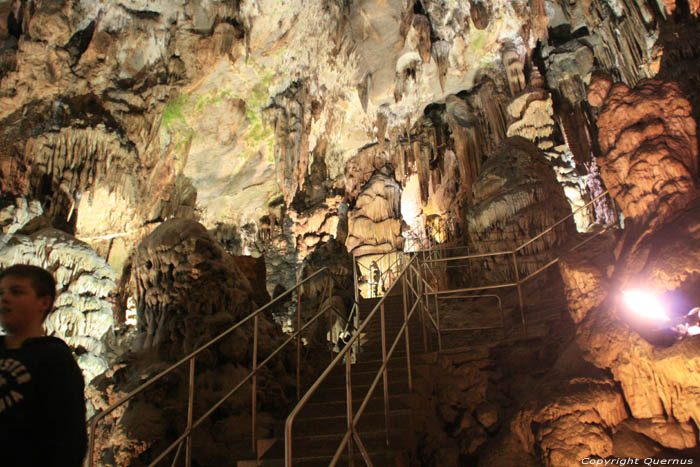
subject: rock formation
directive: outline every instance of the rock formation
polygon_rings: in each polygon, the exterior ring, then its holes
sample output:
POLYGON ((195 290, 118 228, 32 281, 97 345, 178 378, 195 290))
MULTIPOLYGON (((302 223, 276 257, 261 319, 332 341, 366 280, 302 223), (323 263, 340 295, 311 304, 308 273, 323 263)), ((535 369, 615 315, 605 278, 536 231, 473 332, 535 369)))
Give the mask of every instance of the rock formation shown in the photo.
MULTIPOLYGON (((514 137, 506 140, 487 161, 474 185, 474 206, 466 213, 469 243, 479 252, 498 252, 509 251, 521 245, 524 240, 533 237, 565 216, 569 210, 561 187, 556 181, 554 171, 542 152, 533 144, 520 137, 514 137)), ((562 223, 555 229, 554 234, 542 237, 523 250, 526 257, 518 259, 520 274, 528 275, 542 265, 542 260, 549 250, 565 242, 571 230, 571 223, 562 223)), ((488 259, 479 272, 478 277, 511 280, 515 278, 511 257, 496 257, 488 259)))
POLYGON ((42 267, 52 272, 57 282, 57 292, 54 308, 45 321, 45 334, 60 337, 73 349, 87 384, 109 367, 108 350, 105 345, 107 334, 113 330, 113 314, 110 294, 115 286, 116 274, 104 259, 86 244, 59 230, 46 227, 41 206, 35 201, 29 201, 19 198, 14 205, 7 206, 2 212, 5 217, 4 237, 0 252, 0 266, 5 267, 15 264, 30 264, 42 267))
MULTIPOLYGON (((88 390, 89 401, 97 412, 126 394, 144 380, 160 372, 163 368, 227 329, 254 309, 252 287, 232 257, 221 248, 200 224, 186 219, 174 219, 164 223, 145 239, 134 254, 130 268, 130 289, 136 298, 137 316, 136 328, 130 340, 131 352, 121 354, 106 373, 100 376, 88 390)), ((172 433, 184 430, 186 397, 188 380, 183 367, 106 418, 99 427, 97 456, 101 465, 145 465, 172 441, 172 433)), ((253 358, 253 328, 249 325, 242 327, 200 356, 197 363, 195 407, 209 407, 247 375, 253 358)), ((227 459, 238 458, 249 449, 249 437, 250 387, 249 383, 220 407, 216 416, 207 418, 194 441, 197 461, 203 465, 219 465, 227 459), (222 429, 226 431, 228 442, 221 443, 222 429)), ((274 421, 272 413, 286 405, 286 395, 293 383, 287 376, 285 353, 260 370, 258 378, 260 393, 259 435, 269 435, 274 421)), ((282 340, 281 331, 264 316, 260 316, 258 334, 259 356, 268 356, 282 340)))
POLYGON ((136 300, 137 316, 137 332, 141 340, 137 348, 171 349, 177 353, 187 353, 212 338, 217 327, 232 323, 253 311, 251 303, 252 288, 249 281, 240 271, 234 259, 215 243, 203 227, 195 222, 181 219, 174 219, 164 223, 145 239, 134 253, 130 266, 131 276, 130 288, 136 300), (217 284, 218 294, 211 294, 211 288, 205 284, 217 284))
MULTIPOLYGON (((98 409, 324 265, 333 268, 333 290, 324 282, 308 284, 300 296, 305 317, 321 306, 340 318, 351 308, 352 255, 387 270, 393 250, 412 252, 443 242, 446 251, 510 251, 608 189, 616 203, 602 199, 517 255, 521 278, 557 256, 569 309, 562 341, 553 347, 542 341, 542 367, 512 380, 490 372, 517 352, 493 348, 469 361, 440 363, 429 397, 435 396, 434 418, 415 452, 424 465, 575 465, 584 456, 681 456, 697 448, 697 348, 689 335, 683 341, 628 319, 616 299, 618 288, 644 284, 660 293, 678 293, 697 303, 697 213, 700 29, 698 0, 528 0, 363 0, 358 2, 317 0, 181 0, 0 0, 0 251, 3 265, 20 260, 45 265, 55 272, 62 292, 47 329, 72 345, 89 380, 108 368, 92 387, 91 400, 98 409), (563 254, 563 246, 584 239, 587 247, 563 254), (575 326, 577 343, 563 342, 575 326)), ((167 434, 183 426, 183 418, 161 400, 186 392, 185 376, 179 374, 108 420, 100 433, 101 461, 120 465, 146 463, 167 434)), ((251 362, 249 328, 202 358, 202 402, 209 402, 220 386, 245 372, 251 362)), ((250 407, 236 399, 196 437, 200 465, 222 465, 236 459, 239 447, 226 445, 226 433, 246 424, 241 414, 250 407)), ((443 269, 439 283, 470 285, 514 280, 513 258, 472 260, 470 269, 443 269)), ((265 345, 282 338, 272 318, 291 332, 298 295, 292 294, 264 317, 265 345)), ((287 404, 286 358, 283 354, 268 375, 267 414, 287 404)), ((310 329, 310 342, 326 344, 325 328, 310 329)), ((555 281, 544 280, 534 288, 546 295, 555 281)))
MULTIPOLYGON (((621 84, 613 87, 600 81, 593 85, 589 95, 607 95, 603 101, 603 111, 599 119, 601 148, 606 151, 602 171, 616 201, 632 225, 621 237, 598 240, 588 250, 567 256, 561 266, 574 321, 580 324, 576 341, 586 359, 601 369, 609 370, 620 385, 631 418, 620 433, 634 433, 654 441, 647 443, 653 456, 659 454, 658 444, 664 449, 684 450, 698 446, 697 436, 690 434, 698 423, 697 405, 693 402, 699 384, 697 362, 700 357, 699 341, 694 336, 674 343, 678 336, 626 308, 621 299, 621 292, 639 288, 660 294, 676 291, 684 295, 688 304, 697 302, 695 271, 700 263, 694 252, 698 240, 693 232, 698 208, 696 186, 697 142, 695 138, 695 122, 689 118, 689 107, 674 85, 657 81, 640 82, 633 90, 621 84), (638 105, 625 105, 637 99, 641 107, 650 104, 646 111, 637 113, 638 105)), ((606 456, 623 455, 635 446, 608 443, 606 456)), ((682 306, 674 309, 668 301, 670 318, 676 319, 689 311, 682 306)))
POLYGON ((357 255, 372 253, 383 253, 399 249, 402 245, 400 211, 401 187, 387 173, 380 170, 373 175, 367 183, 355 202, 355 207, 348 214, 348 237, 346 242, 349 251, 357 255))
POLYGON ((698 171, 698 155, 696 123, 692 117, 690 104, 684 99, 676 84, 656 81, 644 81, 632 90, 623 84, 614 85, 607 93, 598 121, 600 146, 604 156, 599 161, 603 179, 620 206, 625 217, 635 222, 653 227, 666 221, 675 212, 685 207, 696 195, 696 183, 698 171))

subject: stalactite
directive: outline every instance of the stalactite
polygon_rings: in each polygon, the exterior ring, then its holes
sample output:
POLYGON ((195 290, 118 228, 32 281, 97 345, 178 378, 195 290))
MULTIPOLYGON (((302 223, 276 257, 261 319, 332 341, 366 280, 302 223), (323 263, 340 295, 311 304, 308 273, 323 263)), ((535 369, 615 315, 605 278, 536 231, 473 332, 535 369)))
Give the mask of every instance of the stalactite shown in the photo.
POLYGON ((470 12, 471 18, 476 28, 480 30, 485 30, 488 26, 490 22, 491 17, 490 2, 473 1, 469 3, 471 3, 470 12))
POLYGON ((524 89, 526 85, 523 69, 523 65, 522 60, 515 46, 510 42, 506 42, 503 46, 501 53, 502 62, 505 68, 511 95, 514 96, 524 89))
POLYGON ((367 112, 371 82, 371 74, 367 73, 359 82, 356 87, 358 93, 358 97, 365 113, 367 112))
POLYGON ((566 143, 571 151, 577 164, 583 165, 590 161, 591 149, 590 137, 587 128, 587 120, 583 111, 579 105, 570 103, 567 99, 560 99, 558 103, 559 105, 556 114, 559 120, 559 125, 562 130, 566 143))
POLYGON ((429 163, 426 159, 426 154, 420 141, 414 141, 411 146, 411 150, 415 161, 416 169, 418 174, 421 192, 421 196, 423 203, 427 202, 429 191, 430 174, 429 171, 429 163))
POLYGON ((429 19, 423 15, 415 14, 413 18, 412 26, 417 36, 417 46, 422 62, 427 64, 430 60, 431 52, 431 29, 429 19))
POLYGON ((587 37, 587 43, 593 48, 594 54, 602 69, 619 75, 626 84, 633 87, 640 79, 652 77, 655 73, 651 66, 654 59, 650 54, 654 50, 646 44, 654 40, 656 24, 651 13, 644 2, 619 2, 614 7, 604 0, 592 0, 588 2, 578 2, 572 3, 560 0, 561 9, 569 19, 582 18, 589 31, 595 31, 596 35, 587 37))
POLYGON ((490 132, 486 135, 485 142, 484 152, 489 152, 499 144, 506 136, 506 112, 504 103, 493 81, 487 79, 479 88, 476 98, 478 107, 482 109, 486 123, 490 132))
POLYGON ((303 82, 295 82, 288 89, 274 97, 272 105, 264 110, 264 118, 271 122, 274 129, 276 140, 275 160, 278 165, 278 172, 279 182, 283 192, 286 205, 289 206, 297 193, 303 189, 309 164, 309 137, 314 113, 312 109, 314 105, 306 87, 303 82))
POLYGON ((449 65, 449 61, 448 58, 451 46, 447 41, 437 41, 432 44, 432 54, 438 66, 439 78, 441 88, 444 92, 446 77, 449 65))
POLYGON ((548 16, 545 9, 545 0, 530 0, 530 8, 534 29, 536 39, 541 40, 546 39, 548 36, 547 24, 548 26, 548 16))
POLYGON ((377 115, 376 127, 377 129, 377 139, 379 146, 380 150, 385 150, 385 137, 388 120, 388 116, 380 111, 377 115))
POLYGON ((454 141, 461 181, 462 191, 466 192, 468 205, 471 205, 472 193, 472 184, 478 175, 480 167, 481 149, 479 134, 479 129, 476 127, 473 112, 469 107, 467 103, 456 96, 451 95, 446 98, 446 110, 448 117, 448 123, 450 127, 454 141))
POLYGON ((462 189, 467 195, 467 205, 472 205, 472 186, 473 180, 468 159, 467 138, 466 131, 462 128, 453 126, 452 131, 460 176, 460 181, 462 189))

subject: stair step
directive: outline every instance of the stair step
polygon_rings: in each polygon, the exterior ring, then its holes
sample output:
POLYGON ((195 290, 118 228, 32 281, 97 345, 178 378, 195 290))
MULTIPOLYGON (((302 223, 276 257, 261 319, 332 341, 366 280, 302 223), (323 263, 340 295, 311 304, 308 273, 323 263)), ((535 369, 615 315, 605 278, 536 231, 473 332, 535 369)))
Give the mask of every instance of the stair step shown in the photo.
MULTIPOLYGON (((369 384, 375 377, 379 369, 379 364, 375 368, 369 369, 366 371, 358 371, 352 367, 351 380, 354 388, 356 384, 360 385, 369 384)), ((323 386, 330 388, 345 388, 346 382, 346 376, 344 371, 332 374, 331 374, 323 384, 323 386)), ((393 380, 407 380, 408 369, 404 358, 402 366, 396 367, 395 366, 387 367, 390 381, 393 380)))
MULTIPOLYGON (((346 387, 327 388, 321 387, 314 395, 315 400, 336 401, 345 401, 346 397, 346 387)), ((408 394, 408 384, 406 378, 394 378, 388 377, 389 394, 408 394)), ((359 397, 364 398, 370 389, 370 384, 369 382, 362 384, 357 384, 353 383, 352 388, 353 399, 356 393, 359 397)), ((379 396, 383 394, 383 383, 381 377, 373 392, 373 396, 379 396)))
MULTIPOLYGON (((327 465, 342 441, 344 433, 330 436, 303 438, 292 443, 292 452, 294 460, 294 465, 304 465, 308 462, 323 462, 327 465)), ((393 429, 390 438, 390 447, 386 445, 386 434, 383 428, 372 431, 361 431, 359 435, 373 462, 375 458, 380 462, 385 456, 388 450, 390 452, 404 448, 408 443, 407 439, 409 435, 407 430, 393 429)), ((260 459, 262 465, 281 465, 267 462, 284 461, 284 439, 278 439, 260 459)), ((354 452, 357 460, 362 459, 358 448, 354 446, 354 452)), ((380 463, 378 465, 386 465, 380 463)))
MULTIPOLYGON (((368 355, 360 354, 360 361, 352 365, 352 374, 359 374, 368 372, 377 371, 382 363, 381 358, 374 358, 370 359, 368 355)), ((400 358, 393 358, 388 361, 387 368, 391 369, 394 368, 407 368, 407 362, 405 357, 400 358)), ((344 369, 342 373, 344 376, 344 369)))
MULTIPOLYGON (((327 416, 301 420, 299 423, 295 423, 293 433, 295 438, 313 436, 319 429, 322 425, 324 434, 330 435, 343 434, 347 431, 347 417, 344 413, 343 415, 327 416)), ((369 430, 377 427, 384 428, 385 420, 385 414, 383 410, 371 412, 364 411, 358 423, 358 427, 360 431, 369 430)), ((408 426, 411 420, 411 409, 404 407, 402 408, 390 409, 390 424, 395 427, 408 426)))
MULTIPOLYGON (((331 418, 345 415, 347 410, 345 400, 341 401, 333 401, 309 402, 300 412, 296 418, 296 422, 304 420, 307 421, 326 417, 331 418)), ((389 394, 389 406, 391 410, 400 410, 410 407, 406 402, 407 395, 403 394, 389 394)), ((384 402, 383 395, 381 395, 370 398, 365 409, 365 413, 383 413, 384 409, 384 402)), ((365 395, 353 393, 353 408, 355 412, 359 407, 365 395)))

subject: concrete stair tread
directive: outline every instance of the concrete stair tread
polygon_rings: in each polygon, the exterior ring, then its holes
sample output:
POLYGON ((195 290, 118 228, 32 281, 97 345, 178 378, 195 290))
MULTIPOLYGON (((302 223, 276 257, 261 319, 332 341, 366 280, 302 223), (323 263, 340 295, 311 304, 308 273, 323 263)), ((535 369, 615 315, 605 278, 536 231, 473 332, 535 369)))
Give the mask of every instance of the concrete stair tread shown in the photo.
MULTIPOLYGON (((373 380, 379 369, 379 365, 371 371, 359 372, 352 371, 351 376, 351 381, 354 388, 356 384, 362 385, 367 384, 373 380)), ((334 375, 328 377, 324 385, 327 388, 345 388, 346 382, 346 376, 344 372, 342 374, 334 375)), ((390 381, 393 379, 400 378, 407 381, 408 369, 404 360, 404 365, 400 367, 393 367, 387 366, 388 373, 390 381)))
MULTIPOLYGON (((303 438, 292 442, 292 451, 295 462, 310 461, 326 461, 326 465, 336 451, 345 433, 337 434, 303 438)), ((387 451, 401 450, 408 444, 406 440, 409 435, 408 430, 393 429, 390 438, 390 446, 386 446, 386 431, 382 428, 371 431, 360 431, 360 437, 371 458, 376 458, 384 457, 387 451)), ((259 459, 263 462, 284 459, 284 439, 277 439, 259 459)), ((354 447, 355 454, 359 456, 359 449, 354 447)))
MULTIPOLYGON (((346 400, 340 401, 309 402, 299 413, 296 420, 309 420, 317 418, 343 416, 346 414, 346 400)), ((370 398, 365 409, 365 413, 383 413, 384 409, 384 402, 383 395, 380 395, 370 398)), ((393 410, 400 410, 409 407, 405 402, 406 393, 399 395, 390 393, 389 398, 389 407, 393 410)), ((365 395, 353 394, 353 407, 356 411, 365 395)))
MULTIPOLYGON (((314 395, 317 400, 340 401, 344 401, 346 397, 346 387, 326 388, 321 387, 314 395)), ((388 385, 390 394, 397 394, 408 393, 408 383, 406 379, 400 380, 389 378, 388 385)), ((356 394, 361 398, 365 397, 369 391, 370 387, 370 382, 363 384, 353 384, 352 388, 353 400, 356 394)), ((381 377, 373 391, 373 396, 377 397, 383 394, 383 382, 381 377)))
MULTIPOLYGON (((318 430, 318 424, 322 423, 324 434, 330 435, 334 435, 339 433, 344 434, 347 428, 347 416, 345 414, 333 416, 321 417, 310 419, 303 419, 294 425, 294 432, 295 438, 302 437, 313 436, 315 430, 318 430)), ((368 413, 365 411, 358 422, 358 426, 360 431, 373 427, 379 426, 383 428, 385 421, 385 415, 383 410, 368 413)), ((405 426, 405 424, 410 422, 411 410, 408 408, 392 408, 389 413, 391 426, 405 426)))

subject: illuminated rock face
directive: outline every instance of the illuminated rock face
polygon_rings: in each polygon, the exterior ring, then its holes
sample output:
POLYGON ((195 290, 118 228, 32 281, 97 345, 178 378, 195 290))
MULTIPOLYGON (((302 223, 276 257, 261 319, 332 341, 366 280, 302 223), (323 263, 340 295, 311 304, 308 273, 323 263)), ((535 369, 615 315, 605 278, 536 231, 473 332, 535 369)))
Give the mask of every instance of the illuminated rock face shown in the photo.
MULTIPOLYGON (((136 328, 125 352, 117 356, 109 370, 96 379, 86 392, 89 402, 95 410, 103 409, 133 389, 133 385, 154 376, 170 363, 224 331, 255 309, 253 289, 234 259, 224 251, 199 223, 188 220, 176 219, 164 223, 145 239, 135 252, 130 264, 130 288, 136 300, 137 314, 136 328)), ((164 379, 165 384, 156 385, 108 417, 97 429, 97 458, 102 465, 132 465, 147 464, 174 440, 173 433, 180 433, 185 422, 186 410, 181 395, 188 393, 187 365, 164 379)), ((200 355, 197 360, 195 407, 210 407, 247 375, 252 364, 253 328, 249 325, 241 328, 200 355)), ((224 465, 231 459, 240 459, 249 447, 233 442, 250 433, 250 385, 245 385, 242 390, 226 400, 217 411, 217 417, 209 418, 197 432, 195 462, 202 465, 224 465)), ((286 406, 286 393, 293 389, 284 364, 289 355, 284 351, 258 372, 258 384, 266 390, 258 392, 258 400, 266 409, 258 411, 260 434, 264 438, 272 435, 273 417, 264 410, 274 411, 286 406)), ((258 349, 261 355, 270 355, 283 339, 282 331, 262 314, 258 320, 258 349)), ((264 288, 264 284, 256 283, 255 287, 264 288)))
POLYGON ((693 335, 678 341, 680 336, 663 323, 650 321, 623 305, 621 291, 636 289, 661 295, 671 319, 679 319, 700 302, 697 279, 700 267, 698 224, 700 205, 695 187, 697 168, 697 150, 694 120, 689 116, 690 106, 682 97, 676 85, 659 81, 643 81, 633 90, 619 84, 611 86, 604 77, 594 81, 588 96, 598 102, 606 95, 599 120, 601 149, 605 152, 601 173, 626 216, 632 220, 632 227, 616 237, 608 236, 592 241, 586 250, 568 254, 560 261, 572 318, 579 324, 575 341, 585 359, 601 369, 609 371, 620 385, 625 404, 629 409, 629 419, 613 428, 613 455, 644 453, 659 455, 665 449, 688 450, 699 446, 695 429, 699 424, 700 411, 695 400, 700 389, 700 339, 693 335))
POLYGON ((87 383, 109 367, 105 338, 113 325, 113 314, 110 294, 115 286, 116 274, 104 259, 86 244, 59 230, 42 227, 41 208, 37 203, 19 199, 16 206, 4 209, 3 213, 11 216, 14 220, 9 226, 11 231, 19 226, 24 227, 26 235, 16 234, 0 247, 0 268, 16 264, 34 264, 52 272, 57 284, 57 293, 53 312, 49 314, 45 322, 46 334, 62 338, 76 353, 76 358, 87 383))
POLYGON ((685 207, 696 195, 698 152, 696 130, 696 123, 691 114, 691 107, 676 84, 657 81, 643 81, 633 90, 623 84, 615 84, 607 94, 598 121, 600 146, 604 155, 599 160, 602 178, 621 208, 624 216, 640 224, 655 226, 664 222, 677 211, 685 207))
MULTIPOLYGON (((467 212, 468 237, 471 243, 480 252, 510 251, 522 244, 524 239, 532 238, 570 212, 561 186, 556 182, 555 173, 542 152, 533 144, 521 137, 514 137, 506 140, 485 163, 479 176, 474 184, 474 207, 467 212)), ((538 258, 547 255, 549 250, 565 241, 571 230, 571 223, 561 223, 553 235, 546 236, 532 243, 524 252, 527 256, 519 260, 520 274, 528 274, 539 268, 538 258)), ((512 280, 514 276, 512 269, 512 257, 499 257, 496 264, 490 264, 482 273, 494 279, 512 280)))
POLYGON ((180 352, 192 350, 216 335, 212 325, 230 323, 254 310, 251 301, 252 288, 248 280, 240 271, 233 258, 220 247, 199 223, 187 220, 175 219, 164 223, 145 239, 134 253, 131 265, 131 290, 136 300, 137 316, 137 331, 142 348, 178 348, 180 352))
POLYGON ((669 316, 676 318, 686 313, 700 301, 700 296, 697 292, 697 274, 700 270, 700 257, 697 253, 700 241, 697 231, 697 222, 700 206, 696 200, 671 222, 665 224, 630 248, 633 239, 627 239, 624 247, 629 250, 609 266, 614 267, 614 276, 602 282, 604 301, 591 309, 580 327, 577 340, 588 359, 601 368, 609 368, 621 385, 632 416, 639 419, 648 419, 670 415, 674 421, 698 423, 698 406, 692 401, 700 388, 700 341, 695 335, 675 344, 671 332, 666 335, 654 329, 661 324, 649 322, 624 306, 620 299, 620 290, 639 289, 658 294, 672 291, 684 297, 686 308, 673 310, 673 302, 667 302, 669 316))
POLYGON ((355 201, 355 207, 349 212, 348 221, 348 236, 346 243, 349 251, 358 255, 373 253, 383 253, 400 249, 403 243, 401 232, 400 210, 401 188, 394 178, 385 172, 377 171, 369 180, 355 201))

